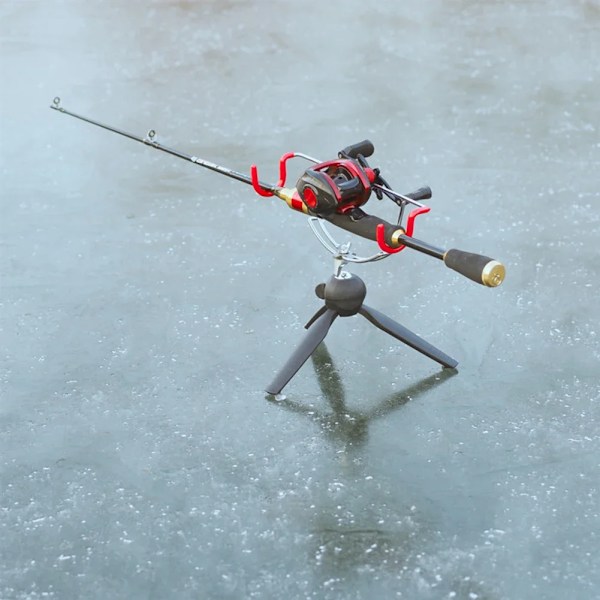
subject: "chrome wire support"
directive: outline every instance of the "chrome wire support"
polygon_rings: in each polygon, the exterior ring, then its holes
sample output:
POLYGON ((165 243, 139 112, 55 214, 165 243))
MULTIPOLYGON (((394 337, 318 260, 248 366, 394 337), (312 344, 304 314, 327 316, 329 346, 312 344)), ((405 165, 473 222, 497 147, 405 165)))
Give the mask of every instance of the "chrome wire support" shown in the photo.
POLYGON ((341 244, 336 241, 326 227, 322 219, 318 217, 309 217, 309 225, 314 235, 325 248, 334 257, 334 266, 335 276, 339 276, 342 272, 344 266, 348 263, 365 263, 378 261, 391 256, 388 253, 381 251, 373 255, 365 257, 357 255, 355 252, 351 251, 351 242, 341 244))

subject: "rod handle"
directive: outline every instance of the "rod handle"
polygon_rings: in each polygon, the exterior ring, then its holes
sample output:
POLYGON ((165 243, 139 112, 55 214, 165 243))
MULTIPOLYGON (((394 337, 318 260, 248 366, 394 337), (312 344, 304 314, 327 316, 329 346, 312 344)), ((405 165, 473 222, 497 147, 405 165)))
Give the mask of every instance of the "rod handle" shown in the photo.
POLYGON ((486 256, 467 252, 456 249, 451 249, 444 252, 443 260, 446 266, 454 270, 475 282, 483 285, 487 287, 497 287, 503 282, 505 275, 505 268, 503 264, 498 261, 486 256))

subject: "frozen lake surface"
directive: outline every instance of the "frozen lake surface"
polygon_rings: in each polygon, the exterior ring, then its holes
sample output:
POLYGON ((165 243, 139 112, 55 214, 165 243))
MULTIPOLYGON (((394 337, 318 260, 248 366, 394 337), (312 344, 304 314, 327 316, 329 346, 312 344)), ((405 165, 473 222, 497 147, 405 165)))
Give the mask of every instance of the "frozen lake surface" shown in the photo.
MULTIPOLYGON (((1 336, 0 351, 0 599, 57 598, 358 599, 379 598, 487 600, 597 598, 600 587, 600 304, 599 300, 600 170, 600 8, 596 0, 492 2, 471 0, 390 3, 336 2, 311 5, 285 0, 239 1, 7 2, 0 3, 1 336), (358 318, 338 319, 318 352, 275 402, 262 391, 304 334, 302 326, 320 305, 312 290, 332 272, 332 260, 311 234, 305 218, 274 199, 256 197, 251 188, 47 109, 57 94, 65 107, 143 136, 152 127, 163 143, 244 172, 256 162, 265 181, 276 180, 278 156, 293 150, 328 159, 349 144, 368 137, 376 144, 372 162, 399 192, 432 186, 431 214, 418 219, 415 235, 436 245, 487 254, 507 264, 507 280, 497 290, 477 286, 429 257, 409 250, 376 264, 352 267, 368 285, 368 304, 388 314, 459 360, 457 373, 446 371, 358 318)), ((365 209, 391 219, 395 208, 372 199, 365 209)), ((374 245, 359 241, 356 250, 371 252, 374 245)))

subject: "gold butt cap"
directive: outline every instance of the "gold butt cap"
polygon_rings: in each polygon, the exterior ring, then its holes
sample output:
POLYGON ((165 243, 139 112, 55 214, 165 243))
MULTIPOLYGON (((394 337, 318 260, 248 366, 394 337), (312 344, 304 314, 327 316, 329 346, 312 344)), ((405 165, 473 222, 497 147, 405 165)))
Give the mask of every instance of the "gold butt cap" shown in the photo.
POLYGON ((492 260, 485 265, 481 276, 483 285, 490 287, 497 287, 502 283, 505 277, 506 270, 504 265, 498 261, 492 260))

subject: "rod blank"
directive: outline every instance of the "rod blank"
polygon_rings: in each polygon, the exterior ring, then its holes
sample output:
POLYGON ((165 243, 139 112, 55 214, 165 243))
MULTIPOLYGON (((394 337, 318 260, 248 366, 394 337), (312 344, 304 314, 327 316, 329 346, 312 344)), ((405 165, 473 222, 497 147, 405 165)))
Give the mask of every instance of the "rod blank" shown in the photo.
MULTIPOLYGON (((145 138, 89 118, 66 109, 60 106, 60 98, 56 97, 50 107, 57 111, 104 129, 138 142, 150 147, 172 155, 205 168, 219 173, 244 183, 252 185, 252 181, 250 177, 246 175, 195 156, 180 151, 161 144, 154 139, 155 133, 152 129, 145 138)), ((263 182, 259 182, 260 186, 273 192, 277 187, 263 182)))

